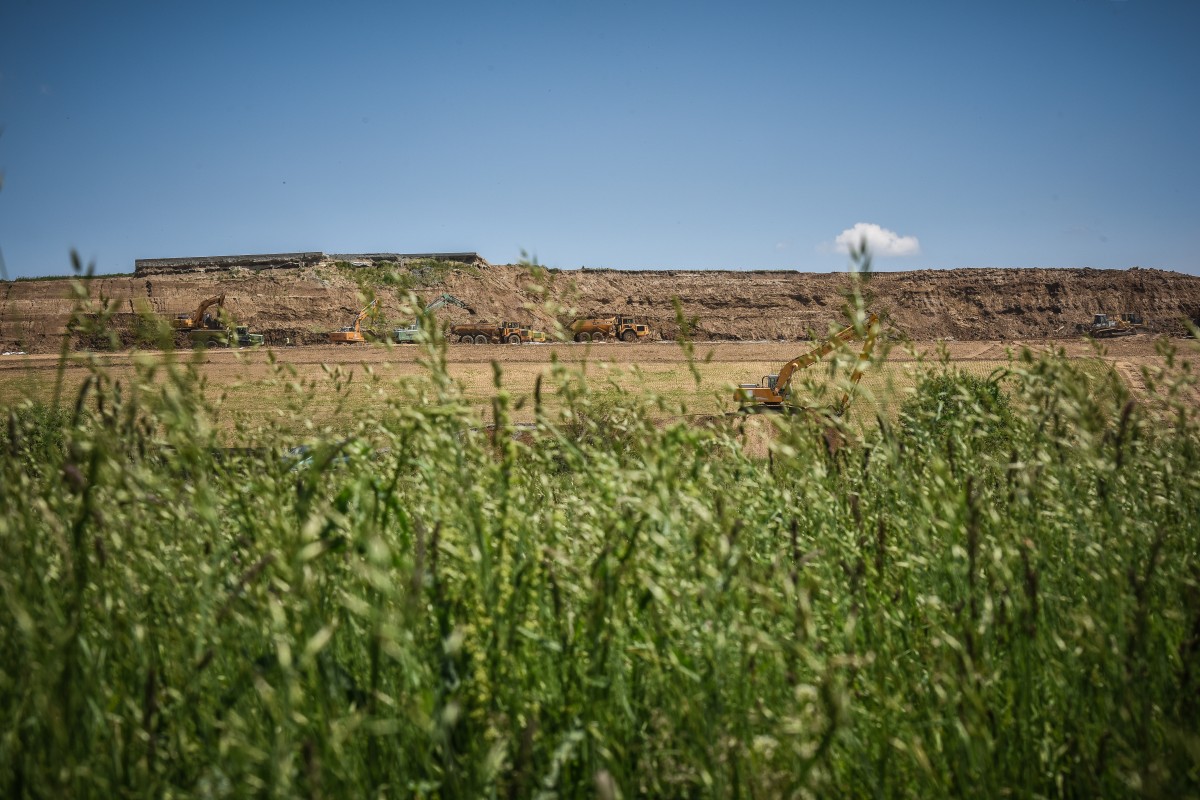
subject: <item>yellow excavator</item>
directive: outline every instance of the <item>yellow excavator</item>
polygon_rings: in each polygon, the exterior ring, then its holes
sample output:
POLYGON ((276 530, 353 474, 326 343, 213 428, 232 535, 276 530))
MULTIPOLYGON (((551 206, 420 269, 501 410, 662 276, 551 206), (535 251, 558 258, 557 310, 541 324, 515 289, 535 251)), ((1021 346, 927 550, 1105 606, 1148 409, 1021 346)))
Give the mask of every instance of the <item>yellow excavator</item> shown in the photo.
POLYGON ((366 340, 361 331, 360 327, 361 323, 369 314, 376 304, 377 300, 372 300, 357 316, 352 325, 329 333, 330 342, 335 344, 340 343, 365 343, 366 340))
POLYGON ((796 372, 817 363, 822 357, 844 344, 860 338, 864 338, 864 344, 851 378, 851 385, 834 411, 839 416, 844 413, 850 402, 852 393, 862 376, 863 370, 871 355, 878 331, 878 317, 871 312, 861 325, 853 324, 837 332, 823 343, 786 363, 777 374, 764 376, 759 384, 740 384, 734 396, 743 410, 782 410, 799 408, 790 403, 790 386, 796 372))
POLYGON ((214 305, 221 309, 225 299, 225 294, 204 299, 195 311, 189 314, 177 314, 172 323, 174 328, 180 330, 189 330, 209 328, 216 324, 217 317, 213 316, 206 320, 205 315, 208 309, 214 305))

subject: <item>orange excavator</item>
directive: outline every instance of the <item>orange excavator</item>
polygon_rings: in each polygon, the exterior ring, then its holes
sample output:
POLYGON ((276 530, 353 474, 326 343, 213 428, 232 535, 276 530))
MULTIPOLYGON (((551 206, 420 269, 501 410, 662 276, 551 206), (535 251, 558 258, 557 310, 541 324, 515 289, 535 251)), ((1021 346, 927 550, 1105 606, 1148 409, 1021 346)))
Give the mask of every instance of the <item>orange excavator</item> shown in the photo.
POLYGON ((764 376, 759 384, 740 384, 735 394, 735 398, 743 410, 782 410, 799 408, 790 403, 790 386, 796 372, 812 365, 841 345, 860 338, 864 338, 864 344, 851 379, 851 385, 835 410, 838 416, 844 413, 850 402, 852 392, 860 380, 865 366, 873 349, 878 330, 878 317, 871 312, 861 324, 853 324, 839 331, 818 346, 786 363, 777 374, 764 376))
POLYGON ((372 300, 358 315, 351 326, 345 327, 333 332, 329 333, 330 342, 335 344, 340 343, 365 343, 365 338, 362 333, 360 327, 361 323, 369 314, 376 304, 377 300, 372 300))

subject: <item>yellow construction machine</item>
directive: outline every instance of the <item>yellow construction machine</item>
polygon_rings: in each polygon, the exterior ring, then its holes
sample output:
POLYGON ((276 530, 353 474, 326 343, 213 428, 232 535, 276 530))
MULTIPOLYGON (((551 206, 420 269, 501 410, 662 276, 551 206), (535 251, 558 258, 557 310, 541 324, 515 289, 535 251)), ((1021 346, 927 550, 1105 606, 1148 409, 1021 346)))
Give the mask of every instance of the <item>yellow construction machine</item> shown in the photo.
POLYGON ((360 326, 363 320, 366 319, 370 312, 375 307, 377 300, 372 300, 357 316, 352 325, 329 333, 330 342, 335 344, 340 343, 365 343, 366 339, 362 333, 360 326))
POLYGON ((225 295, 221 294, 203 300, 194 312, 177 314, 172 321, 172 325, 177 331, 185 332, 192 347, 211 346, 236 346, 246 347, 264 344, 264 334, 250 333, 247 326, 237 325, 223 313, 225 295), (214 313, 208 313, 215 305, 216 309, 214 313))
POLYGON ((823 357, 842 345, 861 338, 865 341, 851 378, 851 385, 835 410, 839 417, 848 407, 852 392, 862 377, 863 370, 870 357, 878 331, 878 317, 871 312, 860 324, 852 324, 839 331, 818 346, 791 360, 781 367, 778 374, 764 376, 759 384, 740 384, 734 398, 745 411, 799 409, 791 401, 791 382, 796 372, 816 363, 823 357))
POLYGON ((449 330, 449 337, 465 344, 512 344, 517 345, 530 342, 544 343, 547 338, 544 332, 531 329, 528 325, 515 321, 503 321, 498 323, 490 322, 475 322, 452 325, 449 330))
POLYGON ((606 317, 579 319, 574 320, 569 327, 574 340, 579 342, 615 340, 626 342, 633 342, 648 336, 650 331, 647 325, 636 322, 633 317, 617 315, 606 317))
POLYGON ((1087 328, 1087 332, 1094 338, 1112 338, 1137 334, 1145 330, 1144 319, 1140 313, 1121 313, 1117 319, 1106 314, 1098 313, 1094 315, 1092 324, 1087 328))
POLYGON ((218 322, 218 317, 211 315, 206 319, 206 311, 215 304, 219 310, 223 305, 226 296, 222 294, 203 300, 194 312, 177 314, 172 321, 173 327, 178 330, 190 330, 210 328, 216 326, 218 322))

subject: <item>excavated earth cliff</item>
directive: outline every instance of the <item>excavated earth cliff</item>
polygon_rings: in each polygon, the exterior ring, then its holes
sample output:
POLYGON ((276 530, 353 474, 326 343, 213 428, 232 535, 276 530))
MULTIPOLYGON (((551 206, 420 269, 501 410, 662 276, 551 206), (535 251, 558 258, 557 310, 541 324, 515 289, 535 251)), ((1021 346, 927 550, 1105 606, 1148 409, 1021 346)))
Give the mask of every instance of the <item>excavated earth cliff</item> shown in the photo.
MULTIPOLYGON (((447 291, 466 302, 474 313, 451 307, 436 311, 439 321, 519 319, 548 330, 576 315, 631 314, 651 324, 655 337, 674 338, 678 333, 676 297, 685 320, 694 320, 696 338, 716 340, 794 340, 825 332, 831 323, 839 323, 852 280, 846 273, 820 274, 779 271, 626 271, 599 269, 559 270, 499 265, 442 270, 435 281, 416 273, 407 282, 424 303, 447 291)), ((1200 277, 1152 269, 1100 270, 1086 269, 964 269, 877 273, 861 286, 869 307, 881 315, 890 330, 914 339, 1039 339, 1077 336, 1095 313, 1141 312, 1151 333, 1184 334, 1184 319, 1200 319, 1200 277)), ((167 317, 192 310, 205 297, 225 293, 227 312, 275 345, 326 343, 326 332, 351 323, 364 302, 364 287, 379 298, 380 312, 367 327, 381 333, 408 322, 402 290, 372 282, 372 275, 321 265, 291 269, 237 270, 144 277, 98 277, 82 282, 88 294, 85 313, 108 303, 111 324, 127 347, 140 343, 139 313, 167 317)), ((70 278, 0 282, 0 351, 55 352, 68 332, 75 348, 104 346, 70 325, 76 303, 70 278)))

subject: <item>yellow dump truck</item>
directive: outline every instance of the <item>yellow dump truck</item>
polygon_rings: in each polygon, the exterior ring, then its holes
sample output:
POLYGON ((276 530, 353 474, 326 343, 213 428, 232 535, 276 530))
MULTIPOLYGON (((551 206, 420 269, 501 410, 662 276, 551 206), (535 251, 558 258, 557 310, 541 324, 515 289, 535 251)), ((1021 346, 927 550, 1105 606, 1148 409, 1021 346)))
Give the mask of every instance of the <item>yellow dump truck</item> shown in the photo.
POLYGON ((532 330, 529 326, 513 321, 504 321, 499 323, 487 322, 469 323, 452 325, 449 330, 450 339, 469 344, 520 344, 530 342, 544 342, 546 338, 543 332, 532 330))
POLYGON ((617 340, 627 342, 632 342, 647 337, 651 331, 647 325, 636 322, 632 316, 610 316, 606 317, 577 319, 570 324, 570 329, 576 342, 617 340))

